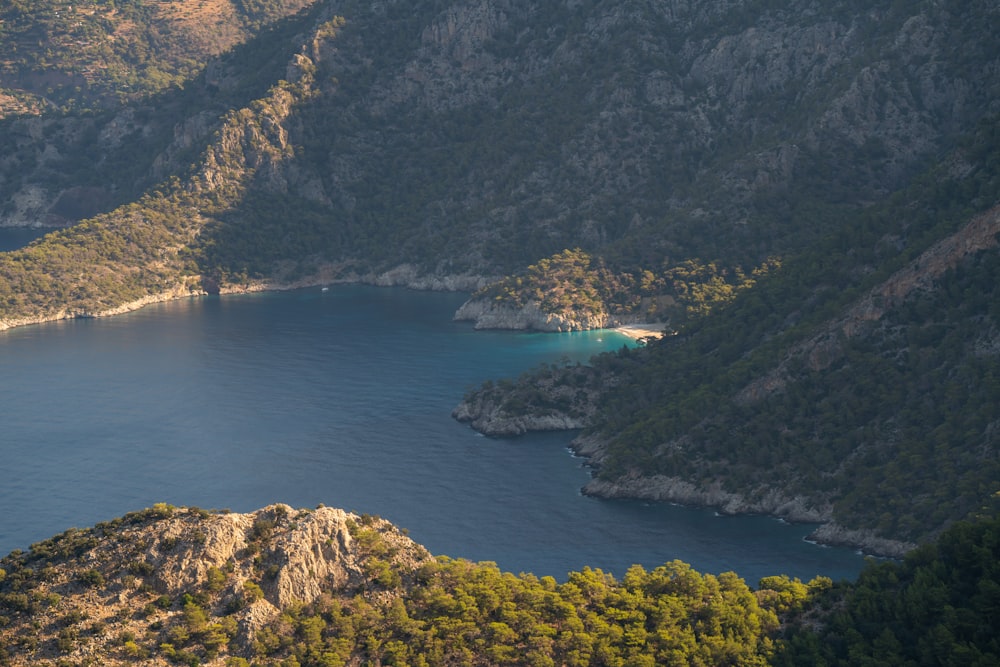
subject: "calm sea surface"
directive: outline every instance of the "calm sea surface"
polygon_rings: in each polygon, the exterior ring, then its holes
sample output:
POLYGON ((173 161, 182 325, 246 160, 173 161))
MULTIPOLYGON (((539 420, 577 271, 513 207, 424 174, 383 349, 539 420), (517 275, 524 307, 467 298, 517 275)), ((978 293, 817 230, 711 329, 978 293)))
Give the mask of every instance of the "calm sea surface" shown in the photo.
POLYGON ((6 251, 22 247, 37 238, 52 230, 40 228, 0 228, 0 251, 6 251))
POLYGON ((449 417, 465 390, 487 378, 513 376, 540 363, 564 358, 585 360, 597 352, 621 347, 627 339, 608 331, 557 335, 478 331, 450 319, 464 295, 348 286, 283 293, 191 299, 153 306, 118 318, 53 323, 0 333, 0 554, 74 527, 84 527, 160 502, 247 511, 278 501, 305 508, 322 504, 386 516, 435 553, 497 562, 503 570, 564 577, 588 564, 620 575, 634 562, 649 568, 677 558, 704 572, 736 571, 754 586, 761 576, 782 573, 807 579, 821 573, 837 579, 855 577, 863 560, 849 550, 817 547, 802 540, 810 529, 762 517, 717 517, 712 511, 636 502, 602 501, 579 495, 589 473, 566 449, 571 433, 533 435, 512 439, 485 439, 449 417))

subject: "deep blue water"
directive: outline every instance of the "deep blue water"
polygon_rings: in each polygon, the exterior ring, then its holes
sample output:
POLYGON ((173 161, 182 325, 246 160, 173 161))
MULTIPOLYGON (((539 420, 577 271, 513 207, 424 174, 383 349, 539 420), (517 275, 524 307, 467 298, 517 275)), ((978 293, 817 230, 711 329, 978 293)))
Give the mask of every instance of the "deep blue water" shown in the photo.
POLYGON ((27 546, 71 527, 84 527, 160 502, 247 511, 278 501, 305 508, 323 504, 387 517, 436 554, 497 562, 505 570, 564 577, 588 564, 620 575, 634 562, 649 568, 677 558, 704 572, 736 571, 754 586, 762 575, 854 577, 864 561, 850 550, 818 547, 803 541, 810 527, 790 525, 765 517, 718 517, 710 510, 587 498, 578 493, 589 473, 566 449, 571 433, 543 434, 511 439, 485 439, 449 417, 465 390, 485 379, 512 375, 564 356, 585 361, 595 352, 621 347, 627 339, 609 331, 559 335, 473 331, 470 325, 449 320, 465 295, 353 286, 282 293, 200 298, 157 305, 116 318, 60 322, 0 332, 0 470, 0 553, 27 546))
POLYGON ((6 251, 16 249, 26 245, 35 239, 53 230, 45 228, 0 228, 0 251, 6 251))

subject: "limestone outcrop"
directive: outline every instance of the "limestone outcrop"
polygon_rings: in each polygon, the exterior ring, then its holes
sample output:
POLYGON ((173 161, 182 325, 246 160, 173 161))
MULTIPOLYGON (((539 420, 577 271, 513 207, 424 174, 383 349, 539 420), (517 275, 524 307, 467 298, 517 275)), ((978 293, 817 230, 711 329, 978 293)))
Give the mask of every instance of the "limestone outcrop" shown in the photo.
POLYGON ((641 317, 615 317, 603 312, 579 314, 573 316, 542 311, 538 302, 532 301, 519 308, 504 304, 494 304, 485 299, 471 298, 455 312, 454 319, 458 321, 473 321, 475 329, 531 330, 545 332, 558 332, 581 331, 608 328, 641 321, 641 317))
MULTIPOLYGON (((36 637, 30 663, 7 662, 3 664, 36 664, 59 655, 77 661, 99 656, 102 664, 134 664, 141 655, 141 647, 170 644, 180 651, 188 636, 210 637, 212 632, 228 637, 228 643, 237 653, 248 651, 259 630, 293 605, 310 603, 323 594, 364 595, 376 600, 393 594, 375 581, 372 564, 376 559, 397 571, 408 573, 431 555, 383 519, 321 506, 311 511, 277 504, 249 513, 212 512, 160 504, 84 531, 74 529, 3 559, 0 580, 17 579, 19 590, 30 590, 34 599, 47 601, 45 605, 31 606, 36 627, 40 617, 56 628, 66 626, 66 619, 84 619, 101 632, 76 632, 71 641, 58 646, 41 632, 19 625, 19 615, 8 616, 0 627, 0 647, 15 645, 25 637, 36 637), (131 637, 135 650, 122 646, 122 637, 131 637)), ((21 593, 5 593, 2 602, 8 614, 21 593)), ((146 664, 168 664, 161 657, 146 664)))

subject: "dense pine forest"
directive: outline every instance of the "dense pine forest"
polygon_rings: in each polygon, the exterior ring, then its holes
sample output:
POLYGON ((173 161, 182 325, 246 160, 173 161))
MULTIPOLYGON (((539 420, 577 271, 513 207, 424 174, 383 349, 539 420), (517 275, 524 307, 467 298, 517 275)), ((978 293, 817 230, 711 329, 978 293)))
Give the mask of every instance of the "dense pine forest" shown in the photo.
POLYGON ((991 665, 1000 658, 993 622, 999 597, 1000 525, 995 517, 956 523, 935 541, 909 554, 902 562, 872 562, 856 582, 833 582, 823 576, 808 582, 771 575, 750 586, 735 573, 703 574, 676 560, 648 571, 636 565, 619 579, 593 568, 569 573, 565 580, 501 572, 495 565, 431 556, 382 519, 323 508, 302 511, 276 505, 245 516, 160 505, 84 530, 69 531, 0 560, 0 665, 105 665, 136 664, 322 666, 361 664, 406 665, 849 665, 922 664, 991 665))

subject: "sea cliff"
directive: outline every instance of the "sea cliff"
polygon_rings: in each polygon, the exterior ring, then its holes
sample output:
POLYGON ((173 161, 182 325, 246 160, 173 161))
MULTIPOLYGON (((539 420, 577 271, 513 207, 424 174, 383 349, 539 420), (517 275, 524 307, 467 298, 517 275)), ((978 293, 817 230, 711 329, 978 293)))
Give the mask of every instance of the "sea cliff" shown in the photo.
POLYGON ((531 330, 545 332, 563 332, 602 329, 644 322, 644 315, 637 313, 633 315, 611 315, 602 310, 584 311, 577 311, 573 313, 554 313, 543 310, 539 302, 531 301, 520 307, 504 303, 496 303, 484 298, 470 298, 456 312, 453 318, 457 321, 473 321, 475 329, 531 330))

